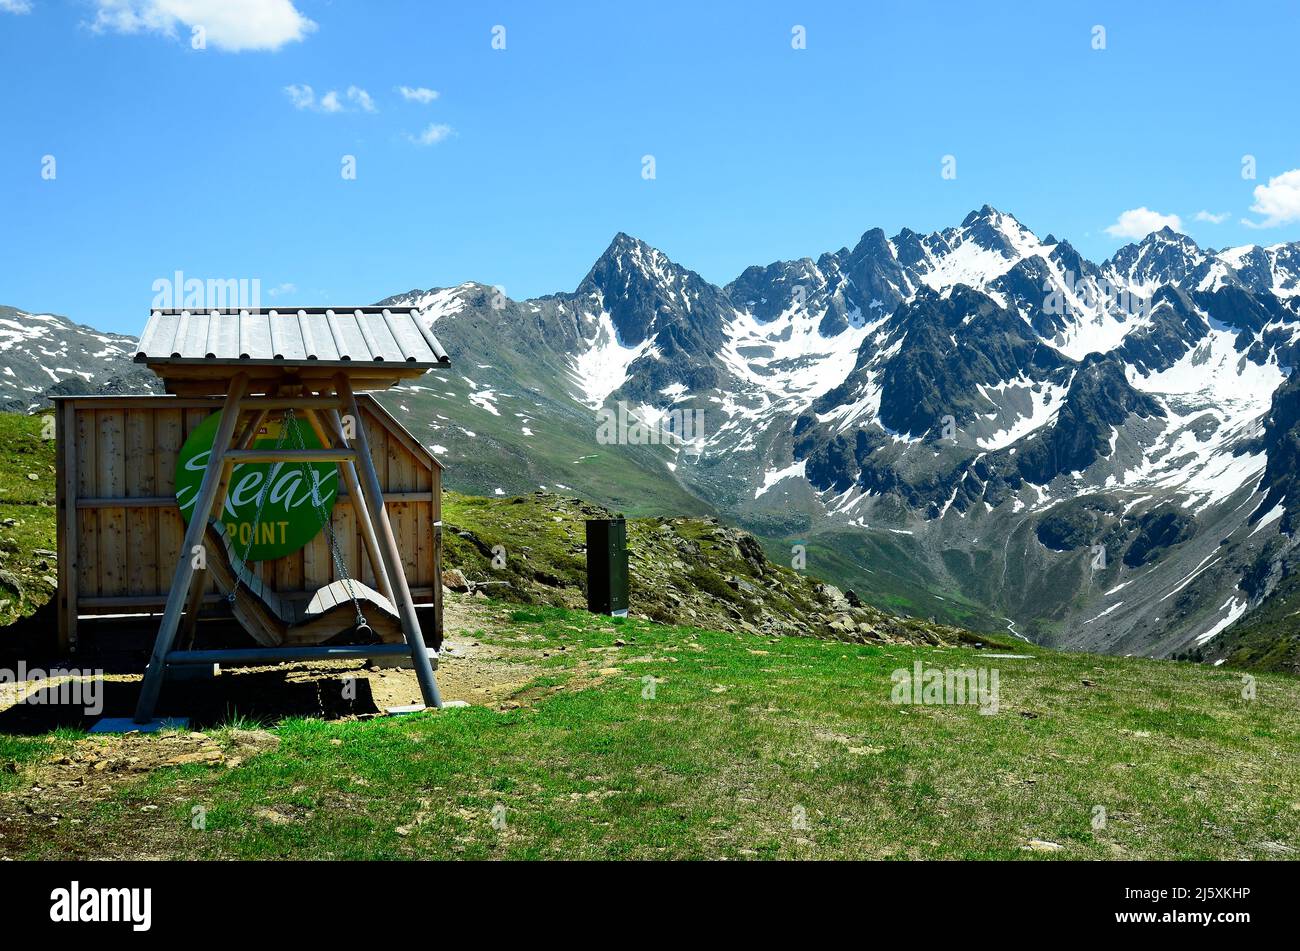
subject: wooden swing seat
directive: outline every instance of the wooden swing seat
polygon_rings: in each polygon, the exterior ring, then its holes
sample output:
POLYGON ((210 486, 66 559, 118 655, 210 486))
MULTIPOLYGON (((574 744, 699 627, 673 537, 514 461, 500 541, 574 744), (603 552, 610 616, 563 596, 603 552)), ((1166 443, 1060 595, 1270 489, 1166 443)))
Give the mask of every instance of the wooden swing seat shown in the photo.
POLYGON ((356 626, 356 607, 353 603, 354 596, 369 626, 383 643, 399 643, 404 640, 400 617, 394 605, 377 591, 356 580, 335 581, 317 590, 307 603, 281 598, 239 557, 224 525, 214 520, 209 522, 206 530, 208 567, 217 586, 225 594, 236 593, 231 606, 235 616, 255 640, 265 646, 301 646, 323 644, 356 626))

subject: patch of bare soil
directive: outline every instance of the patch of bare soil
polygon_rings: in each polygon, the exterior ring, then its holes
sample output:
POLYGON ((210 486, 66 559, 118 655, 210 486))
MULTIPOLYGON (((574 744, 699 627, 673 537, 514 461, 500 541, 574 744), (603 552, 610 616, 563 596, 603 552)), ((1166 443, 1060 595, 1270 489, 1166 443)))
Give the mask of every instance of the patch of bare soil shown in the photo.
POLYGON ((135 733, 120 735, 95 735, 76 742, 70 752, 55 755, 49 761, 34 768, 33 778, 46 780, 49 785, 67 788, 112 784, 113 779, 126 775, 144 773, 164 767, 196 764, 235 767, 251 756, 277 748, 281 740, 274 734, 261 729, 223 731, 219 740, 204 732, 166 733, 154 736, 135 733))
MULTIPOLYGON (((500 622, 494 609, 471 597, 446 593, 444 601, 444 628, 446 632, 436 677, 444 703, 498 706, 523 689, 540 672, 521 653, 482 643, 473 636, 472 631, 497 628, 500 622)), ((366 672, 369 682, 369 692, 378 711, 421 702, 418 682, 408 662, 400 667, 370 667, 366 672)))
MULTIPOLYGON (((144 843, 101 842, 100 831, 83 817, 92 814, 96 804, 113 799, 121 787, 158 768, 197 764, 206 766, 234 768, 252 757, 279 747, 280 737, 263 730, 226 730, 217 739, 202 732, 90 736, 71 745, 71 749, 24 768, 22 787, 0 794, 0 858, 10 858, 28 848, 55 827, 80 827, 84 836, 71 838, 86 855, 148 857, 149 848, 144 843)), ((141 812, 157 812, 161 807, 156 803, 139 805, 141 812)))

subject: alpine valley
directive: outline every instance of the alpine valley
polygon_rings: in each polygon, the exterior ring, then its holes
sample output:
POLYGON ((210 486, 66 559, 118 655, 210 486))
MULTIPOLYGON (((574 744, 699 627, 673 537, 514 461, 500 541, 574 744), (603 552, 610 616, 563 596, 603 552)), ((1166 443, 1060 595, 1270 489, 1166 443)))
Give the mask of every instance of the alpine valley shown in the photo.
MULTIPOLYGON (((1233 662, 1296 670, 1298 653, 1289 616, 1300 607, 1295 529, 1300 527, 1300 380, 1287 379, 1300 347, 1300 243, 1210 250, 1166 228, 1096 264, 1055 236, 1039 237, 1010 215, 987 206, 935 234, 867 232, 853 248, 750 268, 718 287, 642 242, 620 233, 573 292, 515 301, 488 283, 408 291, 380 303, 421 308, 452 359, 452 368, 387 394, 386 404, 445 461, 449 486, 482 495, 515 495, 540 490, 576 495, 634 514, 712 514, 755 532, 775 560, 798 563, 879 607, 1068 649, 1233 662), (605 438, 611 419, 634 424, 616 442, 605 438), (666 429, 691 438, 658 438, 666 429)), ((127 345, 68 323, 68 334, 94 338, 94 359, 76 362, 78 386, 116 388, 132 378, 127 345)), ((27 404, 39 404, 59 342, 41 341, 41 348, 8 346, 0 360, 27 404)), ((5 326, 54 328, 53 319, 4 310, 5 326)))

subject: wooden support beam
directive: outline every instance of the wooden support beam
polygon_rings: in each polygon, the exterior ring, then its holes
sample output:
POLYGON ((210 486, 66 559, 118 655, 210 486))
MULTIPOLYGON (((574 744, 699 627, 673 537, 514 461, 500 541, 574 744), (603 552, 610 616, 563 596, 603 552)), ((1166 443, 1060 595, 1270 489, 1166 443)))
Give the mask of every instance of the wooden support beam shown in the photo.
MULTIPOLYGON (((224 402, 224 396, 183 397, 159 394, 154 396, 98 396, 52 397, 54 401, 60 403, 72 402, 98 410, 123 409, 134 409, 150 405, 149 400, 157 401, 151 405, 172 409, 194 409, 203 408, 220 409, 224 402)), ((338 397, 314 396, 282 396, 276 395, 254 396, 250 395, 245 397, 243 404, 246 409, 258 409, 275 410, 311 408, 326 410, 340 408, 338 397)))
POLYGON ((249 406, 259 409, 274 410, 297 409, 321 409, 326 410, 336 408, 340 405, 337 397, 304 396, 286 397, 251 397, 248 401, 249 406))
POLYGON ((270 410, 263 407, 256 407, 250 416, 250 420, 234 443, 234 449, 246 449, 251 447, 256 438, 258 432, 269 414, 270 410))
POLYGON ((69 396, 52 395, 48 398, 57 405, 74 404, 83 409, 100 410, 121 409, 162 406, 169 409, 191 409, 206 408, 219 409, 224 401, 224 397, 194 397, 186 398, 165 394, 153 394, 151 395, 109 396, 83 395, 69 396))
POLYGON ((383 495, 358 405, 347 375, 340 373, 335 378, 335 388, 356 423, 354 441, 363 497, 377 526, 382 556, 386 563, 404 633, 411 655, 425 705, 440 709, 442 702, 403 567, 403 562, 383 499, 383 495))
POLYGON ((259 449, 230 450, 225 456, 232 465, 271 463, 279 462, 308 464, 321 463, 339 463, 355 460, 356 452, 350 449, 259 449))
MULTIPOLYGON (((354 462, 340 463, 340 467, 351 499, 361 500, 362 504, 354 505, 366 553, 381 594, 391 602, 395 602, 392 587, 386 572, 373 520, 364 499, 354 462)), ((328 418, 334 431, 332 440, 323 426, 319 415, 314 410, 304 412, 323 445, 345 446, 346 442, 336 410, 331 410, 328 418)))
POLYGON ((56 447, 60 500, 57 531, 58 577, 60 581, 60 597, 58 607, 58 644, 61 652, 69 652, 76 648, 79 589, 78 566, 78 516, 76 503, 77 487, 76 409, 74 403, 56 404, 56 447))
POLYGON ((146 723, 152 718, 165 676, 166 656, 172 649, 182 612, 194 579, 192 553, 202 540, 218 489, 224 462, 240 413, 241 402, 248 384, 248 374, 240 372, 231 380, 218 429, 186 532, 169 590, 168 598, 149 664, 146 669, 135 714, 135 723, 146 723))
POLYGON ((433 558, 433 569, 432 586, 434 593, 435 619, 435 629, 440 645, 445 641, 444 616, 444 600, 442 582, 443 523, 442 518, 442 470, 440 465, 433 465, 431 469, 431 503, 433 558))

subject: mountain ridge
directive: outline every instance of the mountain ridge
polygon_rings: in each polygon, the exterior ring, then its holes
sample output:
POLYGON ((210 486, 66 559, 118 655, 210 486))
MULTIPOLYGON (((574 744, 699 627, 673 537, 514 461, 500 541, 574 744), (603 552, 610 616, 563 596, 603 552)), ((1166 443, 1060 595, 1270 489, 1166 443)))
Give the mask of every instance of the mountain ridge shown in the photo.
POLYGON ((1160 656, 1199 650, 1268 595, 1249 588, 1248 573, 1283 525, 1256 515, 1258 486, 1281 439, 1265 440, 1265 418, 1300 346, 1300 243, 1211 250, 1170 229, 1154 232, 1095 264, 1054 234, 1041 239, 1013 216, 985 204, 955 226, 928 233, 867 229, 853 247, 747 268, 722 287, 620 230, 573 290, 518 301, 483 283, 407 291, 379 303, 420 308, 453 358, 451 372, 385 393, 384 400, 447 464, 451 485, 485 495, 581 490, 595 501, 638 514, 720 514, 761 535, 772 550, 804 546, 828 564, 809 568, 883 606, 987 629, 1012 627, 1043 643, 1160 656), (654 438, 601 441, 596 420, 617 409, 654 438), (692 418, 705 424, 690 441, 678 438, 692 418))
MULTIPOLYGON (((636 416, 651 422, 675 411, 699 409, 714 420, 699 457, 677 466, 679 453, 667 446, 664 465, 675 480, 722 513, 771 538, 886 531, 918 539, 915 570, 941 592, 977 589, 980 565, 1010 574, 1032 570, 1063 576, 1055 601, 993 594, 984 621, 1008 613, 1038 640, 1109 650, 1116 644, 1165 655, 1190 649, 1247 604, 1234 573, 1255 543, 1244 533, 1231 571, 1212 555, 1206 569, 1183 563, 1203 533, 1248 527, 1223 513, 1249 502, 1266 462, 1258 443, 1268 400, 1294 364, 1299 319, 1289 244, 1212 250, 1168 228, 1151 234, 1096 264, 1057 236, 1040 239, 1013 216, 986 205, 951 227, 927 234, 868 229, 853 247, 747 268, 720 288, 621 231, 601 256, 599 287, 589 274, 575 291, 532 300, 570 308, 580 335, 546 357, 590 383, 582 367, 599 364, 601 385, 581 388, 580 399, 594 409, 624 400, 636 416), (991 518, 1006 545, 1036 536, 1037 520, 1060 505, 1093 496, 1107 497, 1105 528, 1117 549, 1103 575, 1115 582, 1093 592, 1093 572, 1082 570, 1093 546, 1064 553, 1073 566, 1046 566, 1047 551, 982 551, 979 533, 952 520, 991 518), (1139 567, 1163 576, 1145 583, 1155 603, 1193 574, 1174 620, 1107 600, 1104 592, 1136 586, 1127 574, 1139 567), (1151 533, 1168 504, 1192 509, 1193 538, 1160 545, 1151 533), (1137 548, 1158 554, 1133 566, 1123 556, 1137 548), (972 547, 969 568, 956 568, 955 550, 972 547), (595 333, 609 304, 612 333, 595 333)), ((456 289, 435 289, 384 302, 421 305, 456 289)), ((860 562, 857 574, 833 579, 869 592, 860 562)))

